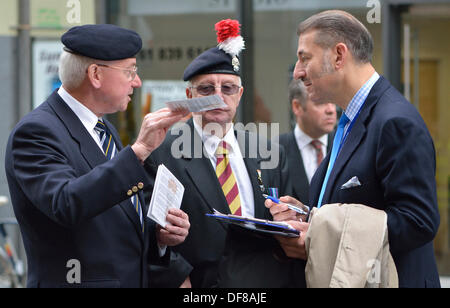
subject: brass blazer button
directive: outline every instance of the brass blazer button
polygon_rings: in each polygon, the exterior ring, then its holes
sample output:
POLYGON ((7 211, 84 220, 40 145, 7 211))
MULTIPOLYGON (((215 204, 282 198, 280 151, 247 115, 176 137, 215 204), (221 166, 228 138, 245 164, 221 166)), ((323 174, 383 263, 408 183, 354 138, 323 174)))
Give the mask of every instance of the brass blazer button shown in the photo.
POLYGON ((133 194, 132 190, 128 190, 127 195, 131 197, 133 194))
POLYGON ((133 192, 136 193, 138 192, 138 187, 136 186, 135 185, 132 189, 133 192))
POLYGON ((138 182, 138 187, 141 191, 144 187, 144 184, 141 182, 139 184, 138 182))

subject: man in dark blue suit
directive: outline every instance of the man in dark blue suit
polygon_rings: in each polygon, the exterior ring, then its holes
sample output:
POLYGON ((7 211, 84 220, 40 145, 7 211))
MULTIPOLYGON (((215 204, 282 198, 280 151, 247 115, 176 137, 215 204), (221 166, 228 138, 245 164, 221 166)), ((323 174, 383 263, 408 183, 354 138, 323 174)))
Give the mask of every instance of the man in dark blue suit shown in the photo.
MULTIPOLYGON (((333 102, 344 110, 336 136, 331 153, 317 171, 311 182, 310 205, 317 206, 334 203, 358 203, 386 211, 390 249, 398 272, 400 287, 439 287, 440 285, 432 242, 436 234, 440 221, 437 204, 435 174, 435 152, 432 139, 423 120, 415 108, 385 79, 377 74, 371 63, 373 41, 369 32, 358 20, 348 13, 340 11, 327 11, 312 16, 300 24, 298 31, 299 37, 298 59, 293 78, 302 80, 306 87, 310 98, 317 102, 333 102)), ((291 221, 293 225, 303 232, 298 240, 280 240, 284 250, 291 257, 306 258, 304 240, 309 224, 291 221)), ((285 208, 266 202, 276 220, 283 220, 293 216, 285 208)))
POLYGON ((134 89, 142 86, 137 72, 135 55, 141 50, 142 42, 137 33, 111 25, 87 25, 70 29, 61 39, 65 47, 60 63, 61 88, 53 93, 42 105, 23 118, 12 131, 7 145, 5 166, 13 207, 22 233, 28 261, 28 287, 147 287, 149 283, 148 270, 150 261, 163 262, 170 254, 170 250, 165 248, 182 243, 188 234, 189 222, 187 215, 179 210, 171 210, 166 219, 173 225, 162 229, 146 218, 146 209, 143 192, 150 184, 143 162, 162 142, 169 127, 182 118, 182 114, 163 110, 146 116, 137 140, 133 145, 123 148, 117 132, 103 116, 120 111, 125 111, 134 89))

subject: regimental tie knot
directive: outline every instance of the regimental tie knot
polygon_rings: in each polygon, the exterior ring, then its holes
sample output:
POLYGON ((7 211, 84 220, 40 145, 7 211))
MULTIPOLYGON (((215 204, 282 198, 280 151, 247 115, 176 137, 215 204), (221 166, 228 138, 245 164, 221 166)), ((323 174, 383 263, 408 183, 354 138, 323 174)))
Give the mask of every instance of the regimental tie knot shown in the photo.
POLYGON ((106 130, 106 126, 102 120, 98 120, 98 121, 94 129, 99 133, 100 139, 102 141, 105 134, 106 130))
POLYGON ((225 141, 221 141, 223 142, 220 142, 215 153, 216 157, 221 158, 229 156, 229 151, 230 147, 225 141))
POLYGON ((94 129, 99 134, 101 147, 102 147, 104 154, 108 160, 112 159, 116 154, 117 153, 117 149, 113 139, 111 133, 103 121, 99 119, 94 129))

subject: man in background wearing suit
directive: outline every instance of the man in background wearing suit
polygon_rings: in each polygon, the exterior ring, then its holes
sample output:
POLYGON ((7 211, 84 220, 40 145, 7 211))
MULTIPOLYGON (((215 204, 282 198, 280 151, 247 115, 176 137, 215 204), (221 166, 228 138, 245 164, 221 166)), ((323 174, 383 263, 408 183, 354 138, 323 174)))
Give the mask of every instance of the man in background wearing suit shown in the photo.
MULTIPOLYGON (((440 223, 437 201, 435 174, 436 162, 433 141, 423 120, 417 110, 384 78, 378 75, 371 63, 373 48, 373 39, 365 26, 350 14, 342 11, 326 11, 310 17, 299 25, 298 59, 294 72, 294 78, 304 82, 309 96, 314 102, 332 102, 345 110, 339 122, 331 153, 317 171, 311 182, 309 205, 318 207, 334 203, 356 203, 386 211, 390 250, 397 269, 400 287, 440 287, 440 282, 432 244, 440 223)), ((292 220, 291 225, 302 231, 302 237, 292 240, 279 239, 282 246, 288 256, 306 259, 304 238, 309 224, 292 220)), ((267 200, 266 204, 277 220, 282 220, 291 215, 285 206, 275 206, 267 200)))
POLYGON ((142 46, 141 38, 133 31, 110 25, 86 25, 72 28, 61 37, 64 48, 59 68, 62 87, 51 95, 43 104, 23 118, 12 131, 7 145, 5 166, 14 211, 22 233, 28 264, 28 287, 115 287, 132 288, 149 286, 149 261, 161 262, 161 255, 167 260, 171 250, 165 248, 184 242, 189 228, 188 216, 180 210, 171 210, 166 219, 172 225, 163 229, 147 219, 143 191, 150 188, 150 181, 144 167, 144 161, 162 142, 169 127, 183 117, 182 113, 163 110, 147 115, 144 120, 136 142, 124 148, 115 129, 103 116, 126 110, 134 90, 142 85, 137 73, 136 56, 142 46))
POLYGON ((309 99, 305 88, 302 81, 293 79, 289 86, 289 98, 296 121, 295 130, 279 136, 279 143, 284 146, 287 154, 288 163, 290 171, 289 174, 293 188, 293 197, 305 204, 309 203, 309 187, 312 177, 324 158, 331 148, 333 135, 332 133, 336 124, 336 106, 331 103, 315 103, 309 99))
MULTIPOLYGON (((284 151, 255 134, 236 129, 233 121, 244 90, 241 83, 238 53, 229 52, 227 46, 220 45, 206 51, 192 61, 185 71, 183 79, 189 83, 186 92, 188 98, 197 98, 219 94, 228 107, 194 114, 194 118, 190 120, 177 132, 171 132, 158 150, 152 153, 149 159, 149 164, 156 168, 158 164, 164 163, 184 185, 185 191, 181 207, 190 216, 191 228, 185 242, 176 249, 185 261, 184 266, 180 260, 171 266, 172 287, 179 286, 188 273, 192 287, 295 287, 294 281, 302 283, 291 267, 296 260, 276 260, 272 253, 277 249, 282 252, 277 241, 270 237, 259 239, 250 234, 238 231, 231 233, 230 226, 213 218, 204 215, 217 210, 222 213, 261 218, 271 218, 270 214, 264 206, 264 198, 261 186, 278 188, 281 195, 291 193, 287 175, 287 166, 284 151), (264 168, 265 161, 276 156, 280 157, 278 161, 271 169, 264 168), (259 144, 273 154, 270 158, 261 156, 259 144), (181 152, 180 158, 166 154, 175 149, 181 152)), ((243 47, 243 40, 239 33, 239 22, 227 20, 217 24, 219 42, 231 38, 231 45, 243 47), (221 28, 232 29, 225 32, 235 34, 230 37, 222 38, 221 28)), ((162 271, 161 277, 169 277, 166 272, 162 271)))

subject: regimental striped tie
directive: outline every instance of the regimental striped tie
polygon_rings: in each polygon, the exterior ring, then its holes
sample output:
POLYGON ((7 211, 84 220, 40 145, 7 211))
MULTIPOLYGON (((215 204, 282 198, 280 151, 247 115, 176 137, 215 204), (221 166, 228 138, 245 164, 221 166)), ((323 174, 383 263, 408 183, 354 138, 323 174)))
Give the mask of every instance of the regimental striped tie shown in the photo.
POLYGON ((109 130, 106 126, 102 120, 98 120, 95 129, 99 134, 100 138, 100 142, 102 146, 103 151, 108 161, 109 160, 111 159, 116 155, 117 149, 111 134, 109 130))
MULTIPOLYGON (((111 134, 109 130, 102 120, 99 119, 96 125, 95 130, 99 135, 103 151, 105 155, 108 160, 112 159, 118 152, 117 148, 111 134)), ((137 193, 130 198, 132 203, 135 210, 139 216, 142 227, 142 231, 144 231, 143 226, 143 213, 139 199, 137 193)))
POLYGON ((242 216, 241 204, 238 187, 234 174, 233 174, 229 160, 229 146, 226 142, 222 141, 219 145, 216 151, 216 156, 217 160, 216 167, 216 174, 220 183, 230 209, 231 213, 235 215, 242 216))

